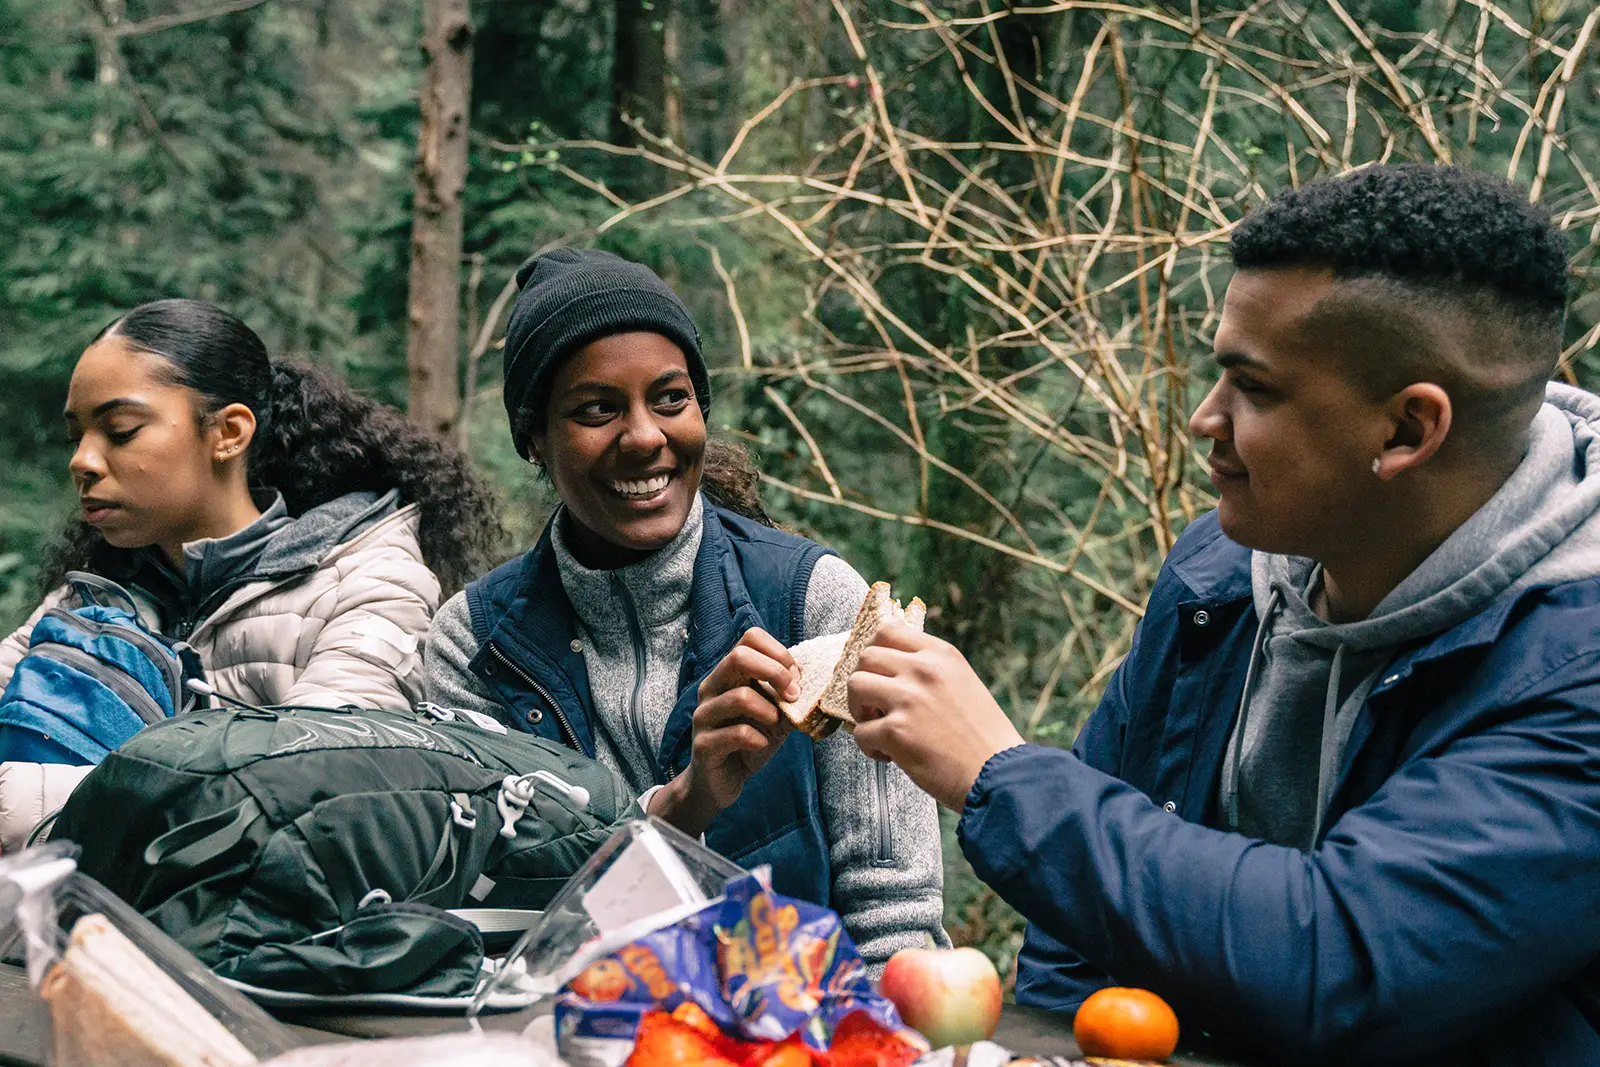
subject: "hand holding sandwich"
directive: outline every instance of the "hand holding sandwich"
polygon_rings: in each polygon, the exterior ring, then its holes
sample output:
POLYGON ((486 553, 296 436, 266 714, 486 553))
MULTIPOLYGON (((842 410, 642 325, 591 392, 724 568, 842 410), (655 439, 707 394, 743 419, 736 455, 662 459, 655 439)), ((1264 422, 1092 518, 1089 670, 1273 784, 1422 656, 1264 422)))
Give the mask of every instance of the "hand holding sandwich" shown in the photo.
POLYGON ((872 645, 864 650, 848 684, 849 709, 855 721, 854 738, 863 751, 873 758, 897 763, 917 785, 947 807, 960 813, 971 789, 987 761, 998 752, 1023 744, 1024 740, 963 655, 950 643, 898 623, 880 627, 872 645))
POLYGON ((799 696, 798 672, 790 651, 764 630, 751 629, 701 683, 693 723, 692 759, 689 768, 650 798, 649 811, 690 834, 701 835, 715 816, 737 800, 746 781, 766 764, 791 731, 791 725, 761 686, 788 699, 799 696))

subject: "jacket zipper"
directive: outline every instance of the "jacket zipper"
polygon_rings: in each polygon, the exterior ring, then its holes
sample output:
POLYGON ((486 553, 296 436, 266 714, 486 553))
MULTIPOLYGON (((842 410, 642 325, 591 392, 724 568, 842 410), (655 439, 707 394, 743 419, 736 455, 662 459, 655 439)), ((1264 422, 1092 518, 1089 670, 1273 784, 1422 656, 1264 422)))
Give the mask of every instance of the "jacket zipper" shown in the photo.
POLYGON ((497 644, 491 641, 487 646, 490 654, 521 680, 539 694, 550 707, 557 719, 566 744, 580 754, 584 751, 578 740, 577 736, 566 716, 549 692, 529 674, 509 659, 497 644))
POLYGON ((877 848, 874 863, 878 866, 887 866, 893 863, 893 846, 888 797, 888 765, 880 762, 874 762, 877 821, 877 848))
POLYGON ((175 714, 182 711, 186 703, 186 695, 182 689, 181 668, 173 669, 174 652, 134 626, 103 623, 81 616, 62 608, 53 608, 46 612, 46 616, 60 620, 73 628, 88 632, 95 636, 108 635, 125 640, 139 647, 163 675, 167 683, 175 714))
POLYGON ((121 673, 110 673, 106 665, 94 656, 76 647, 52 642, 45 642, 33 648, 30 652, 88 673, 126 703, 146 725, 163 721, 167 717, 157 703, 146 691, 121 673))
POLYGON ((630 722, 635 741, 648 762, 655 782, 663 785, 663 780, 655 755, 649 742, 645 721, 643 694, 648 655, 635 606, 625 584, 618 574, 613 573, 611 580, 613 591, 622 602, 627 620, 635 658, 635 676, 630 705, 630 722))

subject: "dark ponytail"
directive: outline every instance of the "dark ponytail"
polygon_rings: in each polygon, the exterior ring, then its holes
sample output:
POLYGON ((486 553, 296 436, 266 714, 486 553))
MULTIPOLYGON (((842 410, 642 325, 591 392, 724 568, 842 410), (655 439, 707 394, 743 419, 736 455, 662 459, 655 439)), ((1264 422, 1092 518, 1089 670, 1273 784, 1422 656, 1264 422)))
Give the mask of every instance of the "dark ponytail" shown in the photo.
MULTIPOLYGON (((236 317, 201 301, 173 299, 142 305, 107 327, 95 340, 114 335, 168 363, 173 383, 192 389, 201 397, 201 416, 207 416, 234 402, 247 405, 256 416, 257 430, 246 457, 250 483, 279 491, 293 516, 351 492, 398 489, 403 500, 420 506, 419 538, 424 557, 448 596, 489 565, 499 544, 501 530, 492 493, 478 480, 462 451, 387 407, 360 395, 338 379, 310 366, 271 362, 260 338, 236 317)), ((125 553, 106 544, 94 529, 76 520, 45 558, 39 582, 46 591, 59 586, 67 570, 84 569, 115 575, 127 561, 125 553)))
POLYGON ((709 438, 704 455, 701 488, 707 499, 718 506, 770 527, 776 526, 766 511, 760 496, 759 473, 751 453, 741 444, 719 438, 709 438))

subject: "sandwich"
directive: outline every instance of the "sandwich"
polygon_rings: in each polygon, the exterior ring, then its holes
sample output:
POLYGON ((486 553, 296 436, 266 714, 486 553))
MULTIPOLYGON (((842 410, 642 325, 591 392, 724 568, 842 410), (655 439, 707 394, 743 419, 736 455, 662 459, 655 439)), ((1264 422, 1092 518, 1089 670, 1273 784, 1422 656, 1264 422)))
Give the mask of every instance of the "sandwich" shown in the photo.
POLYGON ((50 968, 39 987, 40 996, 50 1004, 52 1024, 52 1064, 58 1067, 116 1064, 120 1067, 244 1067, 259 1062, 238 1040, 102 914, 90 914, 74 923, 64 956, 50 968))
POLYGON ((800 671, 801 694, 795 701, 779 701, 779 707, 796 728, 818 741, 826 738, 842 725, 852 729, 855 723, 848 707, 848 679, 857 669, 861 654, 874 640, 880 628, 890 622, 904 624, 918 631, 923 629, 926 608, 922 601, 916 598, 905 608, 891 598, 889 585, 880 581, 871 587, 849 631, 813 638, 789 649, 800 671))

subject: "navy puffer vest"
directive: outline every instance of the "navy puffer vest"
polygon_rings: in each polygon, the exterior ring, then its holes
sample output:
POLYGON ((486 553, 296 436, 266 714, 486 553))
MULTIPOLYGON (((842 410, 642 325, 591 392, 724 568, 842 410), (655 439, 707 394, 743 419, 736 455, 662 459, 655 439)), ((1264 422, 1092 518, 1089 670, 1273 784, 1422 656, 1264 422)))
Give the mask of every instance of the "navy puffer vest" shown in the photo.
MULTIPOLYGON (((591 717, 594 712, 583 653, 573 650, 577 622, 559 575, 548 525, 536 547, 469 585, 466 592, 479 649, 469 666, 521 727, 595 757, 591 717)), ((802 640, 806 591, 817 560, 830 551, 806 539, 777 531, 707 503, 689 605, 689 631, 679 675, 679 696, 667 722, 657 761, 664 783, 689 766, 698 684, 733 648, 747 629, 760 626, 787 646, 802 640)), ((784 894, 827 906, 831 884, 827 839, 821 815, 812 741, 796 731, 746 785, 739 800, 711 823, 705 840, 715 850, 747 868, 770 863, 775 889, 784 894)))

